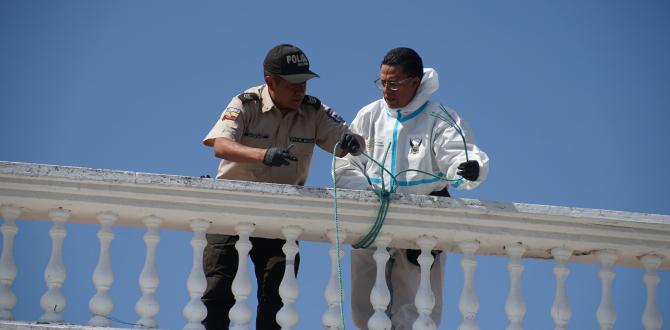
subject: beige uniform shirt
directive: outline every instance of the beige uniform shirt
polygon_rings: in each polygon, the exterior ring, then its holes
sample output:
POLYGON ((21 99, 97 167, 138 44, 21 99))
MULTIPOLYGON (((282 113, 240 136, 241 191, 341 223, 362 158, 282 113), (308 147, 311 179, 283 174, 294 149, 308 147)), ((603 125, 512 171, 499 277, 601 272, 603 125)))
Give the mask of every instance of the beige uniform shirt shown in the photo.
POLYGON ((202 142, 206 145, 212 147, 215 139, 221 137, 230 139, 250 147, 266 149, 272 147, 287 147, 293 143, 290 153, 299 159, 286 166, 272 167, 259 163, 250 163, 234 162, 222 159, 217 172, 217 179, 227 179, 299 185, 305 184, 315 144, 330 153, 343 134, 350 131, 343 119, 313 96, 306 96, 298 111, 289 111, 284 114, 275 106, 270 96, 266 84, 248 89, 245 93, 234 97, 202 142))

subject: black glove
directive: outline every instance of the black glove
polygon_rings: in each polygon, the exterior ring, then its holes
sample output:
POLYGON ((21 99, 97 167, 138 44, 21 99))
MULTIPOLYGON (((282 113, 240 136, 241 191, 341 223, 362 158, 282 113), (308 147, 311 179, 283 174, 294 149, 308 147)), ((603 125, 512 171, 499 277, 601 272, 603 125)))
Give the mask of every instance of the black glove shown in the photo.
POLYGON ((349 133, 345 133, 342 137, 340 141, 340 148, 341 148, 349 153, 357 153, 360 149, 360 145, 358 141, 354 135, 349 133))
POLYGON ((479 165, 477 161, 475 160, 471 160, 462 163, 458 166, 459 172, 458 170, 457 174, 460 175, 467 180, 472 181, 476 181, 479 175, 479 165))
POLYGON ((272 147, 268 148, 264 156, 263 163, 268 166, 279 166, 290 165, 288 160, 295 161, 298 159, 289 153, 289 148, 272 147))

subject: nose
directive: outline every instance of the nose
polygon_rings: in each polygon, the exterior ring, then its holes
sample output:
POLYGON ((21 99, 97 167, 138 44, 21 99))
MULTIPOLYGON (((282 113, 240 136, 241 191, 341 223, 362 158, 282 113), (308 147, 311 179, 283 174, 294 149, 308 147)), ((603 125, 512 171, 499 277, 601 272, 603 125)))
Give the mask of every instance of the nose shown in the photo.
POLYGON ((397 92, 396 91, 391 89, 386 86, 388 85, 384 85, 382 89, 382 93, 384 96, 388 96, 393 95, 397 92))
POLYGON ((302 82, 304 83, 291 84, 291 89, 296 92, 303 92, 303 94, 306 90, 306 82, 302 82))

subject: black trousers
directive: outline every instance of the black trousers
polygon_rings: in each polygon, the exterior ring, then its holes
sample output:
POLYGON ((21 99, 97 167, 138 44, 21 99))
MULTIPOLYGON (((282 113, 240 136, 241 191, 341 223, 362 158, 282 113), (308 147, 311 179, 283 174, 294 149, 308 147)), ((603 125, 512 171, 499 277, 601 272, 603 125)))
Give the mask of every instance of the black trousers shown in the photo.
MULTIPOLYGON (((228 329, 230 321, 228 313, 236 301, 232 292, 232 285, 238 266, 239 259, 237 251, 234 246, 239 237, 235 236, 214 234, 207 234, 208 243, 204 251, 203 264, 207 282, 207 288, 202 298, 208 313, 202 323, 209 330, 228 329)), ((281 329, 274 318, 283 305, 278 290, 285 270, 286 260, 282 250, 286 240, 257 238, 250 238, 252 245, 250 256, 255 268, 258 289, 257 293, 258 303, 256 319, 256 329, 281 329)), ((299 255, 296 255, 294 270, 297 277, 299 265, 299 255)))

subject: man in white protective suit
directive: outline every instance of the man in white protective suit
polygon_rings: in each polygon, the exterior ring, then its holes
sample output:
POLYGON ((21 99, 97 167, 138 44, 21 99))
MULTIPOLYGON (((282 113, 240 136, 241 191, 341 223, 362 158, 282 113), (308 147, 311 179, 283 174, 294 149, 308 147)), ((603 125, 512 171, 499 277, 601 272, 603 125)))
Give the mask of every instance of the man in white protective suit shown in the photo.
MULTIPOLYGON (((421 57, 411 48, 396 48, 389 51, 382 61, 379 78, 374 82, 382 90, 383 98, 369 104, 360 110, 351 125, 351 131, 364 137, 366 142, 363 151, 379 162, 394 175, 400 173, 394 181, 386 172, 382 177, 382 169, 364 156, 348 156, 337 159, 336 168, 337 187, 353 189, 374 189, 378 191, 397 186, 396 192, 449 197, 448 186, 458 189, 474 189, 487 177, 489 158, 476 144, 467 124, 456 112, 428 99, 439 88, 438 73, 432 68, 424 69, 421 57), (419 170, 433 175, 415 171, 401 172, 408 169, 419 170)), ((418 315, 414 300, 420 281, 420 268, 417 261, 420 250, 389 248, 391 258, 386 265, 386 280, 391 293, 391 303, 386 312, 391 320, 394 329, 411 329, 418 315)), ((376 264, 373 259, 374 249, 352 249, 351 255, 352 301, 353 320, 356 326, 362 329, 368 329, 368 321, 374 312, 369 298, 376 276, 376 264)), ((439 326, 442 310, 442 294, 444 278, 445 253, 433 251, 435 259, 430 272, 431 285, 436 301, 431 317, 439 326)))

